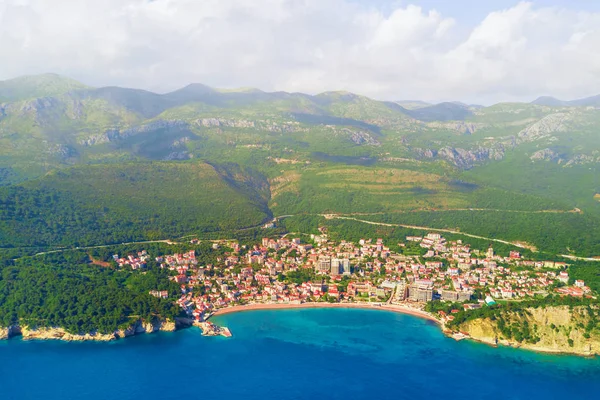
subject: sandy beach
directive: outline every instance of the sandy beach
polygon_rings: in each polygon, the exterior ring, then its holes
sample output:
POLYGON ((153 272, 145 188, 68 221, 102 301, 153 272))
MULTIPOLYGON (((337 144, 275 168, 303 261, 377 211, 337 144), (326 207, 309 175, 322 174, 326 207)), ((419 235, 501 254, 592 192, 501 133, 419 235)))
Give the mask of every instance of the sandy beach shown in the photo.
POLYGON ((399 305, 377 304, 343 303, 313 303, 291 304, 254 304, 234 306, 217 310, 212 316, 216 316, 239 312, 262 310, 295 309, 318 308, 352 308, 387 311, 401 313, 427 319, 441 325, 441 322, 429 314, 423 311, 399 305))

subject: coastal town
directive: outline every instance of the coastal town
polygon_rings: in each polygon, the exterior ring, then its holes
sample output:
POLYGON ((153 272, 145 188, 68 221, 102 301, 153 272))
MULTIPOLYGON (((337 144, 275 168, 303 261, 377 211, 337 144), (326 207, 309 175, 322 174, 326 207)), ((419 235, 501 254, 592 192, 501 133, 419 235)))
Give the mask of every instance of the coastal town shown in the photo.
MULTIPOLYGON (((345 241, 335 242, 329 239, 326 234, 312 235, 304 241, 299 238, 265 238, 254 246, 241 245, 236 241, 214 241, 211 249, 226 249, 214 264, 200 264, 195 249, 179 254, 151 256, 145 251, 121 257, 114 254, 113 258, 119 267, 142 271, 150 261, 169 271, 170 279, 181 289, 176 302, 205 334, 231 336, 229 330, 217 326, 208 321, 212 315, 245 309, 312 306, 362 306, 383 307, 421 314, 444 323, 453 319, 452 313, 440 311, 434 314, 426 311, 426 303, 436 300, 460 304, 463 312, 502 303, 546 296, 551 293, 563 296, 588 297, 593 294, 583 281, 570 279, 565 262, 527 260, 514 250, 507 256, 496 255, 492 247, 482 250, 474 249, 460 240, 448 241, 438 233, 430 233, 425 236, 410 236, 402 243, 397 243, 395 252, 380 239, 375 240, 365 239, 355 243, 345 241)), ((150 295, 161 298, 169 298, 169 291, 151 290, 150 295)), ((192 240, 191 244, 198 244, 199 240, 192 240)))

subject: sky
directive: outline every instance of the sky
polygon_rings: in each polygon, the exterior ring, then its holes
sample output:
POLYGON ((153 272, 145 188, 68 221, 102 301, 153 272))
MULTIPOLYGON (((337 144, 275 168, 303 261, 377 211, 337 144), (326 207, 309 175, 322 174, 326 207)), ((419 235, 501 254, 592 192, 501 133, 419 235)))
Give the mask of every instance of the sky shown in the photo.
POLYGON ((165 93, 193 82, 221 88, 254 87, 264 90, 315 93, 334 90, 345 90, 383 100, 461 101, 486 105, 502 101, 530 101, 542 95, 551 95, 563 99, 573 99, 600 94, 600 0, 544 0, 522 1, 496 0, 79 0, 0 0, 0 80, 26 75, 53 72, 73 78, 93 86, 125 86, 165 93))

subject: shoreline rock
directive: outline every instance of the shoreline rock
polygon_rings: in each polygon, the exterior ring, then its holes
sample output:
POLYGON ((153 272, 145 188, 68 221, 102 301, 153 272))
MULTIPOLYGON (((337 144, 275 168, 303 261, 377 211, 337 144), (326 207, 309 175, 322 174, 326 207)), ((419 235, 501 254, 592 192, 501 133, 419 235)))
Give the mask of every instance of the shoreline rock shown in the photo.
POLYGON ((69 342, 80 341, 78 342, 87 341, 107 342, 143 334, 148 334, 158 332, 171 332, 193 325, 190 321, 184 318, 176 318, 176 320, 162 320, 150 322, 145 322, 139 319, 126 329, 120 329, 112 333, 104 334, 96 332, 81 334, 74 334, 67 332, 63 327, 55 327, 31 328, 27 326, 11 326, 6 328, 0 327, 0 340, 6 340, 16 336, 21 336, 22 340, 60 340, 69 342))
POLYGON ((21 334, 21 329, 17 326, 10 326, 6 328, 4 328, 0 327, 0 340, 4 340, 9 339, 12 337, 17 336, 21 334))
POLYGON ((75 341, 108 341, 115 340, 115 334, 93 334, 87 333, 82 335, 72 334, 67 332, 62 328, 41 328, 33 329, 25 326, 21 328, 21 334, 22 340, 52 340, 75 341))
MULTIPOLYGON (((476 338, 468 335, 463 339, 471 340, 476 342, 494 347, 508 347, 541 353, 559 355, 572 355, 582 357, 593 357, 600 356, 599 352, 591 350, 591 344, 587 346, 588 350, 582 351, 552 348, 526 343, 520 343, 503 339, 493 338, 476 338)), ((446 332, 446 336, 453 337, 451 336, 457 332, 446 332)))

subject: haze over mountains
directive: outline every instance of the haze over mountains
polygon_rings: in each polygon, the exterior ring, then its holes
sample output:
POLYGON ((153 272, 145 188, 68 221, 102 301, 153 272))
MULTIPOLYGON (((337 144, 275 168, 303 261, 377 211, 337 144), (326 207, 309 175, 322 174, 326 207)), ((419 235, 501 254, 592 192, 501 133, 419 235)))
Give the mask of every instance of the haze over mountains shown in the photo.
MULTIPOLYGON (((229 97, 254 97, 254 99, 266 99, 272 96, 299 95, 303 93, 274 92, 265 92, 256 88, 217 89, 198 83, 192 83, 182 88, 166 94, 159 94, 145 90, 110 86, 98 88, 91 87, 72 79, 52 73, 47 74, 26 76, 0 81, 0 102, 11 102, 43 97, 58 96, 73 92, 97 93, 98 97, 107 96, 116 100, 120 97, 132 97, 147 102, 151 101, 162 102, 163 106, 172 106, 178 103, 198 101, 216 102, 218 98, 229 97)), ((531 102, 531 104, 562 107, 596 106, 600 105, 600 95, 585 98, 567 101, 548 96, 542 96, 531 102)), ((458 108, 481 108, 485 106, 475 105, 470 105, 457 101, 434 104, 420 100, 399 100, 395 103, 408 110, 412 110, 444 105, 446 108, 454 106, 458 108)), ((327 95, 328 91, 316 96, 304 95, 308 97, 315 97, 327 95)), ((347 92, 348 96, 354 94, 347 92)), ((335 93, 345 93, 340 91, 335 93)))
MULTIPOLYGON (((422 102, 383 102, 346 92, 326 92, 314 96, 298 93, 275 92, 268 93, 255 89, 221 90, 198 84, 192 84, 170 93, 158 94, 142 90, 116 87, 91 88, 73 80, 53 74, 17 78, 0 82, 0 128, 5 140, 11 134, 11 143, 7 145, 5 156, 10 158, 27 147, 45 143, 50 147, 48 156, 55 155, 59 162, 71 162, 87 153, 90 146, 111 143, 114 150, 123 150, 126 140, 143 131, 150 137, 153 131, 158 142, 195 139, 184 132, 191 129, 210 130, 217 127, 235 129, 251 124, 257 132, 261 130, 260 124, 274 124, 269 130, 288 130, 297 125, 297 130, 306 125, 320 129, 326 126, 345 127, 357 146, 379 143, 378 135, 384 130, 405 135, 404 144, 417 143, 433 131, 469 134, 490 132, 496 137, 500 128, 507 137, 491 140, 468 140, 470 146, 487 144, 486 150, 470 154, 444 146, 419 150, 409 145, 403 149, 419 157, 437 154, 461 168, 470 168, 481 160, 502 158, 506 148, 539 136, 547 137, 551 132, 589 127, 588 118, 594 118, 595 110, 582 108, 597 106, 600 96, 567 102, 545 97, 528 104, 504 103, 489 107, 470 106, 457 102, 449 102, 432 105, 422 102), (15 145, 18 141, 27 142, 34 137, 43 142, 15 145), (209 121, 206 119, 228 117, 227 121, 209 121), (170 131, 164 134, 155 134, 161 129, 170 131)), ((153 143, 143 146, 158 159, 177 157, 177 152, 157 152, 153 143)), ((170 147, 183 149, 180 153, 192 154, 180 144, 169 143, 170 147)), ((451 142, 464 142, 466 138, 452 137, 451 142)), ((566 153, 559 156, 567 162, 572 160, 566 153)), ((582 161, 581 156, 573 162, 582 161)))
POLYGON ((553 97, 547 96, 540 97, 532 102, 532 104, 543 105, 554 107, 600 107, 600 95, 575 100, 567 101, 560 100, 553 97))

